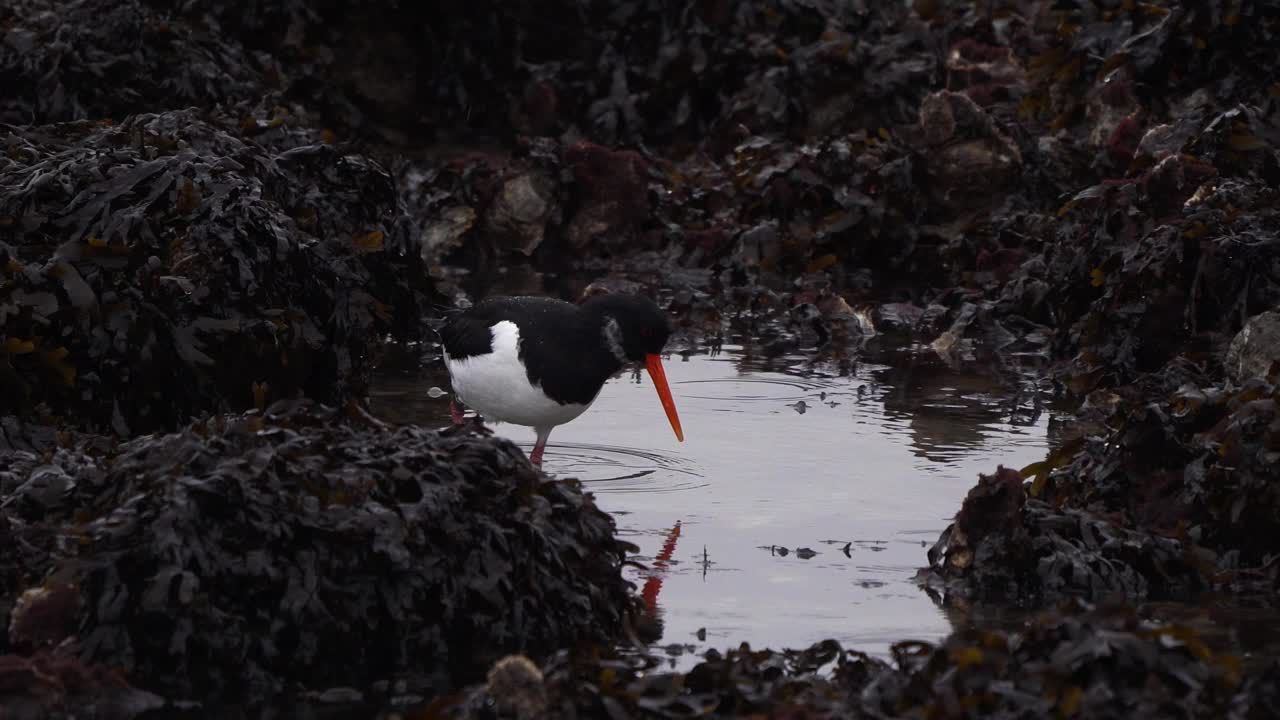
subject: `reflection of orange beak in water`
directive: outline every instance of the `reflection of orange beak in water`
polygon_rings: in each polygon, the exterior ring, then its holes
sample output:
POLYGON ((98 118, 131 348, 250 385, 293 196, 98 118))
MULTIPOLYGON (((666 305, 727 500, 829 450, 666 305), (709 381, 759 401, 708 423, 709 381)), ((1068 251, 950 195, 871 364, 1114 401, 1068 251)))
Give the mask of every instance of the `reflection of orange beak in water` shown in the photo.
POLYGON ((656 556, 650 574, 646 580, 641 595, 645 605, 646 613, 651 617, 655 615, 657 610, 657 599, 661 589, 666 567, 674 552, 680 533, 681 526, 678 520, 668 533, 660 552, 656 556))
POLYGON ((653 381, 662 405, 678 441, 683 442, 684 438, 680 422, 668 384, 665 375, 660 356, 656 354, 647 354, 646 359, 646 368, 653 381))

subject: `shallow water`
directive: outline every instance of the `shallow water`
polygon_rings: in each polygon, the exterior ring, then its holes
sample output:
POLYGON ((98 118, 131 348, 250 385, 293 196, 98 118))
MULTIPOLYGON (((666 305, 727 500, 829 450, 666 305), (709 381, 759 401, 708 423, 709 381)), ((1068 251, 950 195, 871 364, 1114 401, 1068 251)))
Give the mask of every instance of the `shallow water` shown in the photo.
MULTIPOLYGON (((690 652, 748 642, 754 647, 799 647, 828 637, 881 657, 892 643, 907 639, 938 640, 953 630, 946 616, 912 580, 918 568, 927 563, 926 550, 953 516, 979 472, 991 472, 999 462, 1017 468, 1045 457, 1049 417, 1018 398, 1010 382, 948 369, 926 347, 896 351, 875 363, 815 363, 802 357, 761 358, 743 347, 725 345, 716 355, 671 356, 665 363, 687 441, 676 441, 646 374, 625 373, 609 382, 589 412, 551 433, 543 469, 554 475, 581 478, 604 509, 616 515, 621 533, 641 548, 640 560, 654 569, 633 575, 653 598, 665 632, 658 645, 692 662, 690 652), (659 557, 665 543, 670 557, 659 557)), ((377 380, 372 398, 375 411, 391 420, 437 426, 449 423, 448 396, 430 398, 429 387, 448 389, 447 376, 437 361, 415 371, 384 371, 377 380)), ((529 428, 496 423, 490 427, 529 450, 535 437, 529 428)))

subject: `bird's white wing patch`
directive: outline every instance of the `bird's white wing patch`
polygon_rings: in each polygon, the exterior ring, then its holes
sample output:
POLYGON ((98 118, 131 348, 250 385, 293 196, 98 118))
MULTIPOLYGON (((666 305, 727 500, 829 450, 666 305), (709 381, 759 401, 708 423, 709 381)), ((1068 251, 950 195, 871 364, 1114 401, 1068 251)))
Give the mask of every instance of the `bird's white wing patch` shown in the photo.
POLYGON ((526 369, 519 359, 520 334, 518 326, 510 321, 500 321, 491 327, 492 351, 487 354, 452 360, 445 354, 445 362, 450 373, 454 391, 461 401, 489 419, 535 427, 550 427, 570 422, 590 406, 579 404, 561 404, 550 398, 537 386, 530 382, 526 369))

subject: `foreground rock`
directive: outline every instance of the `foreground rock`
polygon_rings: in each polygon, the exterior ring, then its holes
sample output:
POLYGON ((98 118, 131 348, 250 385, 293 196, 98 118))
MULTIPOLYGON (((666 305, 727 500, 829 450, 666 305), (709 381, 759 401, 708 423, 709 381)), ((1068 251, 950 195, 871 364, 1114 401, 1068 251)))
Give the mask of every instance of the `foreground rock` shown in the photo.
POLYGON ((1239 657, 1213 649, 1192 627, 1164 625, 1143 620, 1131 610, 1070 603, 1042 613, 1017 633, 966 630, 957 632, 939 645, 906 641, 893 647, 893 666, 827 640, 806 650, 776 652, 742 647, 722 655, 714 650, 687 674, 656 671, 654 658, 597 661, 563 655, 540 669, 511 657, 492 670, 487 686, 476 688, 450 715, 461 718, 512 717, 527 720, 546 718, 681 718, 693 716, 795 718, 957 717, 970 718, 1088 717, 1262 718, 1269 715, 1280 688, 1280 665, 1245 666, 1239 657))
POLYGON ((404 680, 401 691, 429 695, 478 678, 499 655, 517 651, 537 656, 582 643, 605 642, 619 634, 634 602, 620 571, 627 545, 614 539, 614 524, 572 481, 548 481, 533 470, 515 445, 458 431, 445 434, 345 420, 335 411, 304 403, 277 403, 262 414, 214 418, 174 434, 145 437, 106 451, 88 446, 0 453, 0 538, 7 549, 0 564, 0 620, 7 631, 0 652, 30 653, 47 648, 90 664, 117 668, 130 683, 169 698, 259 700, 282 691, 350 687, 366 693, 380 682, 404 680))

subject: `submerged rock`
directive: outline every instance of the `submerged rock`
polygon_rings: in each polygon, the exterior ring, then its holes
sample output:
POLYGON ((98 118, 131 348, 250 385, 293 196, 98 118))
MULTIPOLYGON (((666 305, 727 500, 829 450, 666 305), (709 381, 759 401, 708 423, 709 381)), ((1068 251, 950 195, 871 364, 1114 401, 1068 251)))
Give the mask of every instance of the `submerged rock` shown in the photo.
POLYGON ((1225 361, 1228 376, 1238 383, 1242 383, 1254 377, 1266 377, 1271 374, 1274 363, 1280 359, 1280 312, 1268 311, 1252 317, 1232 340, 1228 348, 1225 361))
POLYGON ((31 587, 4 620, 12 652, 57 645, 56 653, 119 668, 132 684, 174 698, 260 699, 282 691, 340 686, 366 690, 379 681, 399 678, 423 695, 477 680, 500 655, 518 650, 539 658, 559 648, 611 640, 636 604, 619 570, 629 545, 614 539, 614 524, 573 481, 549 481, 535 471, 513 444, 455 430, 444 433, 346 420, 335 410, 300 402, 280 402, 260 414, 212 418, 176 433, 138 438, 99 458, 70 447, 43 458, 29 453, 0 453, 0 520, 6 548, 18 548, 0 561, 0 589, 31 587), (33 475, 51 468, 76 469, 77 483, 56 508, 23 504, 21 489, 33 475))

